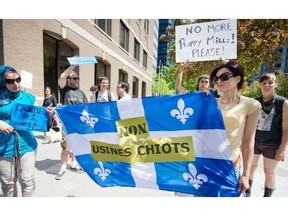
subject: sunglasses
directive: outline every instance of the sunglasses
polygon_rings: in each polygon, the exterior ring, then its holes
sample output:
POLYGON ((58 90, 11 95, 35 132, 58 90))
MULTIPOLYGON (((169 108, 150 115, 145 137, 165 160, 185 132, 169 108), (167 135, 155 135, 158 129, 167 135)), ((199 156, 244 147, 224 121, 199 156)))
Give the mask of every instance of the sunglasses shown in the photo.
POLYGON ((220 79, 222 82, 225 81, 229 80, 232 76, 233 77, 235 76, 230 72, 226 72, 220 75, 221 76, 216 76, 214 79, 214 81, 217 85, 217 83, 220 79))
POLYGON ((79 77, 70 77, 68 78, 73 80, 75 81, 80 79, 79 78, 79 77))
POLYGON ((5 83, 8 84, 14 84, 15 80, 18 84, 19 83, 21 82, 21 77, 19 77, 15 79, 5 79, 5 83))

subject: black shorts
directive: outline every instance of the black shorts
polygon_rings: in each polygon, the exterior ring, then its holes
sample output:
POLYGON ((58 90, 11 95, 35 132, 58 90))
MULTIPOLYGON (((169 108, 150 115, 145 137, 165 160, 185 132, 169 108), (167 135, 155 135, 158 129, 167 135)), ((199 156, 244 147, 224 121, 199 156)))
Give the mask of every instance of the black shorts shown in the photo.
POLYGON ((256 142, 255 141, 254 150, 254 154, 261 155, 262 153, 263 157, 271 159, 275 159, 276 151, 279 148, 280 144, 267 144, 256 142))

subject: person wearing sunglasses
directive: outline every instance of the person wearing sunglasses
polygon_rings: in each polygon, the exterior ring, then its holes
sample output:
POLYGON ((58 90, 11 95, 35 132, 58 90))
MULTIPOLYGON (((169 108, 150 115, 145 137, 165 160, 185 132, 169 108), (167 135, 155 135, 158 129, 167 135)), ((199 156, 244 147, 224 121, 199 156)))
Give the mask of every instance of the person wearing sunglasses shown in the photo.
POLYGON ((265 178, 264 183, 264 197, 271 197, 275 188, 276 181, 275 172, 276 167, 279 161, 283 161, 285 157, 285 154, 288 143, 288 100, 284 97, 276 94, 277 83, 277 79, 276 75, 272 73, 268 73, 261 76, 259 83, 260 83, 261 95, 258 99, 261 104, 262 108, 258 123, 256 132, 254 150, 254 154, 249 180, 250 188, 246 192, 246 196, 249 197, 251 196, 251 189, 253 182, 254 178, 254 174, 257 168, 259 159, 262 154, 263 157, 263 161, 265 178))
MULTIPOLYGON (((67 68, 64 72, 62 72, 58 80, 59 87, 60 93, 60 100, 63 105, 72 105, 76 104, 89 103, 88 99, 83 91, 79 89, 79 79, 78 74, 73 69, 77 66, 75 65, 71 65, 71 66, 67 68)), ((56 180, 61 180, 66 171, 69 159, 70 157, 71 159, 71 163, 69 167, 69 170, 80 174, 84 172, 77 162, 75 157, 68 144, 64 133, 64 130, 62 128, 62 138, 61 145, 62 149, 61 154, 61 165, 59 170, 55 177, 56 180)))
POLYGON ((261 104, 255 99, 243 96, 240 93, 244 83, 244 70, 242 66, 236 62, 232 61, 221 61, 223 62, 210 73, 210 82, 214 82, 219 92, 221 92, 221 97, 217 99, 217 102, 222 114, 225 128, 232 161, 234 166, 236 175, 238 179, 239 185, 238 190, 245 195, 245 191, 249 188, 249 176, 253 157, 254 141, 258 118, 260 114, 261 104))
POLYGON ((36 105, 36 100, 34 96, 21 90, 21 77, 17 71, 12 67, 8 65, 1 65, 0 68, 0 180, 4 197, 18 197, 17 180, 19 181, 21 189, 21 193, 23 197, 31 197, 35 191, 35 186, 34 169, 36 156, 37 142, 35 137, 32 131, 19 130, 17 131, 10 125, 12 108, 18 103, 30 105, 36 105))

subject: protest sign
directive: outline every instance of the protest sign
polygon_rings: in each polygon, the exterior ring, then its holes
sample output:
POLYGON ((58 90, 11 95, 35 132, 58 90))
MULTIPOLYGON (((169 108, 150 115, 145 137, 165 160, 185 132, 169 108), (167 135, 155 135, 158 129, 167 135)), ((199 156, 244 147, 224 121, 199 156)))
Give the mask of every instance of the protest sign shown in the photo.
POLYGON ((22 70, 21 71, 21 85, 22 87, 32 89, 33 73, 22 70))
POLYGON ((46 107, 37 106, 22 104, 17 104, 12 108, 11 125, 17 130, 24 130, 29 131, 27 130, 46 132, 47 130, 47 123, 49 115, 46 111, 46 107))
POLYGON ((89 57, 70 57, 66 59, 69 61, 70 65, 74 65, 87 64, 94 64, 98 63, 95 57, 93 56, 89 57))
POLYGON ((237 20, 223 20, 219 21, 210 22, 176 26, 175 31, 176 35, 175 39, 176 53, 176 62, 186 62, 188 58, 190 61, 198 61, 217 60, 221 57, 225 59, 233 59, 237 58, 237 20))

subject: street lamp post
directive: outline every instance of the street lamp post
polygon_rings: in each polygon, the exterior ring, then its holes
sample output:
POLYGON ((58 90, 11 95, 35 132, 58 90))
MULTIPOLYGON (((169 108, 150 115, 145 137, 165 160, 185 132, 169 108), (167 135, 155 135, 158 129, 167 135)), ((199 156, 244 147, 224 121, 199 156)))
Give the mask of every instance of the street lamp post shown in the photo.
POLYGON ((158 71, 159 69, 158 76, 158 97, 160 94, 160 88, 161 88, 160 84, 161 78, 162 69, 162 65, 161 60, 159 60, 158 71))

